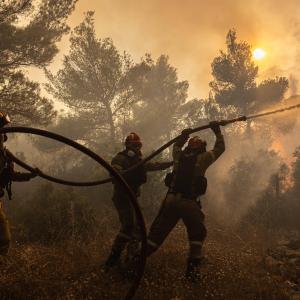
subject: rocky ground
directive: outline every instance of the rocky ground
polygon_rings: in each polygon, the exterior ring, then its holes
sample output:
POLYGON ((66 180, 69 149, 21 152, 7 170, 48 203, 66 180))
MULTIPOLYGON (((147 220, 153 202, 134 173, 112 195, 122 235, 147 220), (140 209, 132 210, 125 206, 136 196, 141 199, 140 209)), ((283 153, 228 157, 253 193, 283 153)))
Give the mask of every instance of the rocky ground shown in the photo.
MULTIPOLYGON (((255 235, 251 235, 246 238, 228 229, 221 228, 211 224, 205 250, 208 262, 203 266, 202 277, 199 283, 195 284, 186 282, 183 277, 187 250, 186 236, 183 225, 179 225, 170 236, 160 251, 148 260, 147 266, 144 278, 135 299, 183 299, 226 299, 230 300, 241 299, 249 300, 298 299, 299 283, 299 254, 297 246, 287 243, 269 247, 264 240, 255 235)), ((101 264, 108 253, 112 235, 107 234, 107 239, 103 239, 88 244, 71 242, 50 247, 33 244, 29 245, 13 245, 10 255, 5 258, 0 258, 0 299, 123 299, 131 282, 124 281, 116 270, 108 274, 101 273, 101 264)))
POLYGON ((267 254, 268 254, 265 259, 265 265, 267 269, 277 280, 283 282, 285 289, 290 297, 290 299, 296 300, 300 300, 300 239, 297 237, 291 238, 293 237, 286 237, 278 241, 272 248, 268 249, 267 254))

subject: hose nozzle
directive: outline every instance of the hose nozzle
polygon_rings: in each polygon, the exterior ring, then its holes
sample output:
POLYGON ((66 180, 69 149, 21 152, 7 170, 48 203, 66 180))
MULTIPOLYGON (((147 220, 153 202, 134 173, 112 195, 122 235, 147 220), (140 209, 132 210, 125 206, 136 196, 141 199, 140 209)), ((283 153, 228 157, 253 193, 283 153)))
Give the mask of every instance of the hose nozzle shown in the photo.
POLYGON ((247 119, 247 117, 246 116, 242 116, 234 119, 228 120, 223 120, 219 121, 220 126, 225 126, 229 124, 242 121, 246 121, 247 119))

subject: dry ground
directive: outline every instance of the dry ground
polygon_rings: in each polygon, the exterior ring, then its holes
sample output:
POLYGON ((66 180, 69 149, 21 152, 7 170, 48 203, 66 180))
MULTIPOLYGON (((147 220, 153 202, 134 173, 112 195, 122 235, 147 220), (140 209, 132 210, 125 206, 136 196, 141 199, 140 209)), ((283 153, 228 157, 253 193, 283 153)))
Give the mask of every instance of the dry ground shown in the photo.
MULTIPOLYGON (((260 300, 285 299, 282 284, 276 277, 272 277, 263 266, 264 248, 265 242, 258 237, 244 238, 227 230, 211 225, 205 248, 208 263, 203 267, 202 278, 200 282, 196 284, 186 283, 183 279, 187 249, 186 238, 183 226, 179 225, 159 251, 152 257, 148 261, 144 278, 135 299, 177 299, 225 299, 232 300, 239 299, 260 300)), ((129 283, 124 281, 116 271, 108 275, 101 273, 100 266, 108 253, 112 235, 107 234, 107 238, 84 245, 83 243, 67 242, 63 245, 45 246, 35 244, 27 245, 13 245, 9 257, 0 259, 0 299, 14 299, 18 300, 35 299, 122 299, 126 293, 129 283)))

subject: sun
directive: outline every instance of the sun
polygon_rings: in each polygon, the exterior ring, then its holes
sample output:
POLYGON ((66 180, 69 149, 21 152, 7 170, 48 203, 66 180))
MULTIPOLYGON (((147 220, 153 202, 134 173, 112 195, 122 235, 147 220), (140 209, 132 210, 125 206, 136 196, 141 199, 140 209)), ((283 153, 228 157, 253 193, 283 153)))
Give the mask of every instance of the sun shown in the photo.
POLYGON ((264 57, 265 59, 266 53, 263 49, 259 48, 255 48, 257 49, 254 49, 253 54, 253 58, 256 60, 262 60, 264 57))

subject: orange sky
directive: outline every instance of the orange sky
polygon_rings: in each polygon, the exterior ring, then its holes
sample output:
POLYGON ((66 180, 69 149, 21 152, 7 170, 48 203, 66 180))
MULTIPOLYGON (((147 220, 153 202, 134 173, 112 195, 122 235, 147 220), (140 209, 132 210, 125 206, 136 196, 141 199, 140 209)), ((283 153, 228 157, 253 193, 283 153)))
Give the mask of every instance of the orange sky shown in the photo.
MULTIPOLYGON (((190 81, 189 97, 207 97, 209 89, 208 84, 210 78, 210 65, 214 57, 218 54, 218 50, 224 48, 225 36, 229 29, 234 27, 237 31, 239 39, 246 40, 255 47, 264 48, 267 52, 267 56, 263 61, 259 62, 261 79, 267 76, 293 76, 300 79, 300 49, 299 45, 300 33, 300 6, 299 0, 288 0, 284 1, 266 0, 262 1, 254 0, 249 1, 241 0, 213 0, 207 1, 196 0, 79 0, 75 11, 69 19, 69 23, 72 28, 77 25, 83 20, 83 13, 88 10, 94 10, 97 37, 111 37, 118 48, 129 52, 136 61, 147 52, 151 53, 155 59, 161 54, 169 55, 171 63, 177 68, 180 79, 190 81)), ((63 53, 67 51, 66 37, 60 45, 62 51, 56 58, 51 67, 54 71, 60 66, 63 53)), ((41 71, 30 72, 31 79, 41 80, 41 71)))

